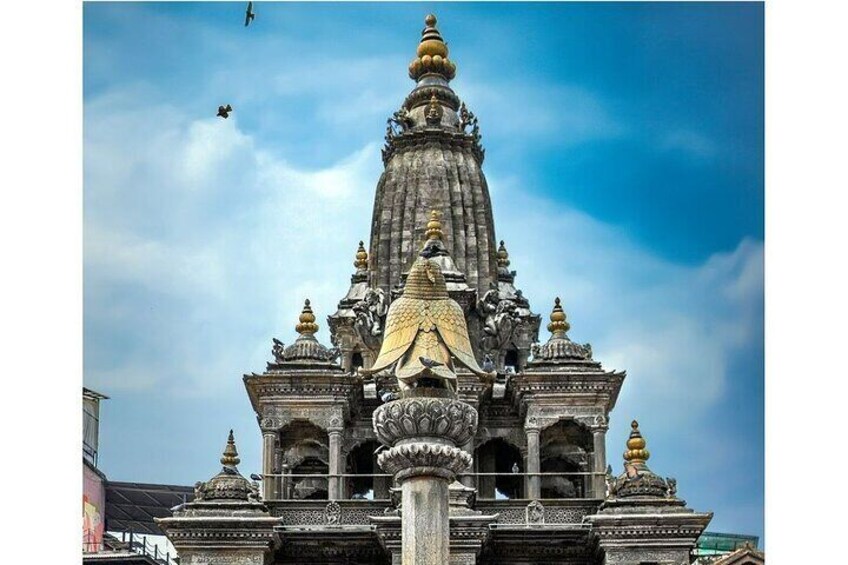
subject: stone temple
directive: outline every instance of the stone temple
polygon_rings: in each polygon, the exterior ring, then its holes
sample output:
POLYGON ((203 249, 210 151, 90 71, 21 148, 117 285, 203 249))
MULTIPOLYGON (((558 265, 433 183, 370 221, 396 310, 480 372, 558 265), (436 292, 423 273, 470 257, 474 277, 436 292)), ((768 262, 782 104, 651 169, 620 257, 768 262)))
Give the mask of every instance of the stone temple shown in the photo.
POLYGON ((296 330, 300 337, 287 346, 275 338, 266 371, 243 376, 263 440, 262 476, 241 476, 235 438, 228 437, 219 474, 196 485, 194 499, 173 508, 173 516, 157 520, 187 565, 211 564, 581 564, 681 565, 691 563, 693 547, 713 515, 690 509, 678 495, 676 481, 654 473, 647 465, 650 454, 635 420, 622 459, 607 456, 605 433, 626 373, 604 369, 589 346, 569 338, 570 325, 559 297, 531 305, 520 289, 504 241, 498 241, 483 164, 484 158, 479 121, 449 84, 458 70, 432 16, 427 16, 416 55, 407 71, 416 84, 388 121, 382 158, 386 169, 377 183, 369 244, 359 243, 349 288, 327 320, 333 347, 318 342, 315 306, 306 299, 296 330), (548 313, 547 333, 541 336, 542 310, 548 313))

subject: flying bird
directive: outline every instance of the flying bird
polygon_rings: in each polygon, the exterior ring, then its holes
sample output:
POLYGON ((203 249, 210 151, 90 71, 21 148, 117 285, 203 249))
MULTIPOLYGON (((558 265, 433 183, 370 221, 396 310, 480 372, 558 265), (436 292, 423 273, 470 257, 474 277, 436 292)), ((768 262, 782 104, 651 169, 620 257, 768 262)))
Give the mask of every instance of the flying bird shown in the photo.
POLYGON ((246 11, 245 24, 244 22, 245 27, 249 26, 250 22, 255 18, 255 14, 252 10, 252 6, 253 2, 251 1, 252 2, 248 2, 247 10, 246 11))
POLYGON ((231 105, 227 104, 226 106, 219 106, 217 116, 227 119, 229 115, 229 113, 233 111, 231 105))

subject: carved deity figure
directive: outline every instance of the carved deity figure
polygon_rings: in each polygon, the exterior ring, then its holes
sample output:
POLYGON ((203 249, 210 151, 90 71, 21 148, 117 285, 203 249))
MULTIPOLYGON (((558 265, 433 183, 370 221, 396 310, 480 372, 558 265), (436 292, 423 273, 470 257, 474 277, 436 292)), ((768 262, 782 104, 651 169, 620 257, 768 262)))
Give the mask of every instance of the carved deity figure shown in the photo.
POLYGON ((456 388, 456 375, 453 369, 453 358, 484 380, 491 381, 495 376, 479 367, 473 353, 463 311, 457 302, 449 297, 444 276, 439 265, 423 255, 412 265, 402 295, 392 303, 388 311, 384 337, 378 358, 370 369, 359 369, 362 375, 373 375, 394 365, 394 374, 402 391, 421 385, 434 388, 446 388, 455 394, 456 388))
POLYGON ((385 293, 381 288, 375 289, 368 289, 363 299, 358 302, 352 307, 356 317, 354 324, 354 328, 362 341, 370 348, 376 348, 379 344, 379 339, 383 332, 383 320, 388 310, 385 293))
POLYGON ((477 304, 478 312, 484 319, 483 328, 483 335, 481 341, 481 347, 483 351, 488 353, 505 348, 511 342, 516 329, 520 322, 519 314, 515 303, 509 300, 499 300, 497 288, 494 283, 491 288, 477 304))

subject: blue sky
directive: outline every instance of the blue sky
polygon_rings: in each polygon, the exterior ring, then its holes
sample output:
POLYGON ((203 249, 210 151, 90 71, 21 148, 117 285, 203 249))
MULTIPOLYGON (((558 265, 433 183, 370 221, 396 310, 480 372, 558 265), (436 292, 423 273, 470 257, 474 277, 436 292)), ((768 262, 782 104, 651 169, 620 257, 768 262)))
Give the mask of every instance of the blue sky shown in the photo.
POLYGON ((244 3, 172 4, 87 3, 84 8, 84 325, 85 385, 112 396, 103 406, 101 467, 112 479, 189 484, 214 474, 227 429, 234 428, 246 472, 259 470, 260 436, 240 376, 265 367, 272 335, 290 343, 303 297, 311 297, 321 322, 345 293, 358 240, 367 239, 385 121, 414 85, 406 75, 427 12, 434 12, 459 70, 452 86, 480 120, 498 237, 506 240, 518 281, 536 311, 548 315, 554 295, 562 297, 576 341, 589 341, 605 367, 629 371, 608 434, 608 459, 618 471, 630 419, 640 419, 655 472, 678 478, 679 492, 694 508, 716 512, 710 530, 763 534, 763 9, 759 3, 601 4, 257 4, 257 18, 248 30, 242 26, 244 3), (236 109, 227 122, 213 117, 222 102, 236 109))

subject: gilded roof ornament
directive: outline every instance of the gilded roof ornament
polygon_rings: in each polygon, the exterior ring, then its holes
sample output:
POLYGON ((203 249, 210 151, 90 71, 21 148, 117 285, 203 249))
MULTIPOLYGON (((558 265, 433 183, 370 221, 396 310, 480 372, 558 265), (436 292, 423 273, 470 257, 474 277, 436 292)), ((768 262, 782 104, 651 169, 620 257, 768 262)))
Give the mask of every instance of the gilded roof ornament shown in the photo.
POLYGON ((566 319, 566 315, 561 305, 561 301, 559 297, 556 297, 554 306, 550 316, 550 322, 546 328, 553 334, 557 334, 559 333, 564 335, 570 329, 570 325, 566 319))
POLYGON ((298 323, 295 328, 299 335, 295 342, 287 347, 274 337, 272 352, 276 362, 268 364, 269 370, 279 370, 285 365, 307 365, 311 366, 336 367, 335 362, 340 353, 337 348, 329 349, 320 343, 314 335, 319 329, 315 316, 312 310, 310 300, 306 299, 298 323))
POLYGON ((595 363, 592 359, 592 349, 590 344, 579 344, 572 341, 567 334, 570 329, 570 325, 567 320, 566 314, 561 304, 561 299, 557 297, 550 316, 550 322, 547 327, 552 335, 545 344, 532 344, 531 351, 533 355, 532 364, 537 364, 551 365, 572 363, 585 364, 586 362, 595 363))
POLYGON ((367 269, 368 265, 368 254, 364 247, 364 242, 360 240, 358 249, 355 256, 355 260, 354 265, 358 270, 362 270, 367 269))
POLYGON ((436 26, 437 20, 434 14, 428 14, 425 19, 425 27, 422 31, 422 37, 416 52, 416 58, 409 64, 409 75, 414 81, 427 74, 438 74, 449 80, 454 79, 456 72, 456 66, 448 57, 448 48, 436 26))
POLYGON ((194 502, 215 501, 238 501, 259 502, 259 494, 257 486, 241 475, 236 467, 240 462, 234 440, 233 430, 230 430, 225 448, 220 462, 223 466, 220 472, 208 481, 195 483, 195 495, 194 502))
POLYGON ((626 444, 628 449, 623 456, 625 461, 633 463, 644 463, 649 459, 650 454, 646 447, 646 441, 642 436, 639 430, 639 426, 638 421, 634 420, 631 423, 631 432, 626 444))
POLYGON ((508 268, 510 264, 509 254, 505 247, 504 241, 501 239, 497 253, 497 262, 499 267, 504 268, 508 268))
POLYGON ((316 318, 311 308, 310 300, 306 298, 302 312, 299 317, 299 322, 295 328, 298 333, 302 335, 309 334, 313 334, 317 332, 319 328, 318 324, 315 322, 316 318))
POLYGON ((228 436, 227 443, 220 461, 222 465, 233 467, 237 466, 240 462, 236 446, 235 446, 233 430, 231 429, 228 436))
POLYGON ((441 213, 436 210, 431 210, 429 222, 427 222, 425 235, 427 240, 436 240, 434 239, 443 240, 443 235, 442 226, 440 221, 441 213))
POLYGON ((676 480, 672 478, 664 479, 653 472, 647 465, 650 454, 646 447, 646 441, 640 432, 638 422, 634 419, 631 424, 631 431, 626 444, 628 449, 623 453, 624 463, 624 472, 617 478, 608 480, 608 498, 624 499, 629 498, 653 498, 676 499, 677 485, 676 480))

